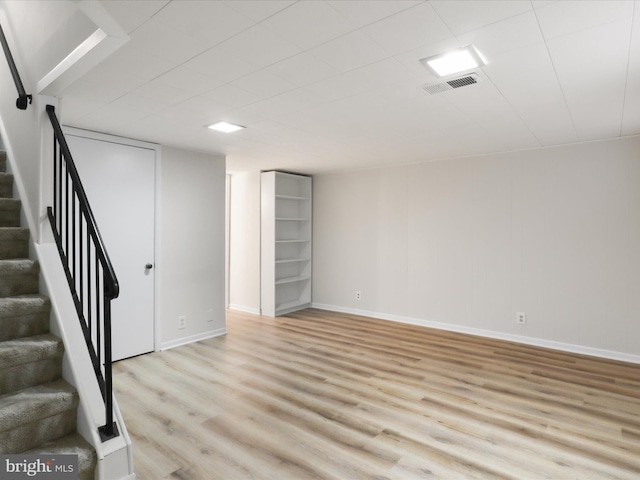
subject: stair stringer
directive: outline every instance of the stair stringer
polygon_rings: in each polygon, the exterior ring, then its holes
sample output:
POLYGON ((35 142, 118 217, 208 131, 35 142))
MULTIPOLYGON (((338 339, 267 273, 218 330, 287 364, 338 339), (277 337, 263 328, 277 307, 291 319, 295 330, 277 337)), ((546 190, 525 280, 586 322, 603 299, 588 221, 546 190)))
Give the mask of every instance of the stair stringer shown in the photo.
POLYGON ((78 411, 78 432, 95 448, 98 460, 96 471, 96 480, 134 480, 132 444, 115 398, 114 399, 114 417, 121 435, 103 443, 98 434, 98 427, 104 425, 105 418, 104 403, 95 376, 75 307, 56 245, 51 243, 34 244, 41 271, 41 285, 45 288, 51 302, 51 332, 63 340, 65 347, 65 354, 63 358, 63 378, 76 388, 81 399, 78 411), (57 320, 62 318, 70 320, 63 322, 57 320))

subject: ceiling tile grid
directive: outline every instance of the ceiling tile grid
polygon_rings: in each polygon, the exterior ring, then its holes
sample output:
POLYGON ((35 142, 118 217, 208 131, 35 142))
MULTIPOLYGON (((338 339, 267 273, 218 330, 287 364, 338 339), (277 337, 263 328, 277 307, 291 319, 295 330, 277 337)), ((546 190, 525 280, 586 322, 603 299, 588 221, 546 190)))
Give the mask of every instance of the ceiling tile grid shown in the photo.
POLYGON ((432 160, 635 134, 640 134, 640 6, 637 0, 580 1, 396 0, 238 0, 216 1, 176 0, 101 1, 131 37, 128 43, 61 93, 63 123, 180 147, 227 154, 230 171, 260 168, 296 168, 307 173, 432 160), (422 84, 444 81, 425 69, 418 60, 468 44, 474 44, 487 59, 487 65, 475 70, 482 83, 434 95, 421 91, 422 84), (234 121, 248 128, 230 135, 214 133, 204 127, 218 120, 234 121))

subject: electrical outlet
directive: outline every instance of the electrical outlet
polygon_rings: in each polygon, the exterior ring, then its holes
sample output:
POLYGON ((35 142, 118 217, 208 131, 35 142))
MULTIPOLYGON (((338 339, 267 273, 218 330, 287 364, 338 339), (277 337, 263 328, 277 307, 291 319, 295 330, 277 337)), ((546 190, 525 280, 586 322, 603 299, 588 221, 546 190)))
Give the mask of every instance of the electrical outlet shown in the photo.
POLYGON ((186 327, 186 316, 183 315, 178 317, 178 329, 185 329, 186 327))
POLYGON ((206 321, 209 322, 213 322, 214 320, 214 316, 213 309, 209 309, 206 313, 206 321))
POLYGON ((517 312, 516 315, 516 322, 521 325, 525 325, 526 323, 526 314, 523 312, 517 312))
POLYGON ((360 301, 362 297, 361 291, 356 291, 355 293, 355 297, 357 301, 360 301))

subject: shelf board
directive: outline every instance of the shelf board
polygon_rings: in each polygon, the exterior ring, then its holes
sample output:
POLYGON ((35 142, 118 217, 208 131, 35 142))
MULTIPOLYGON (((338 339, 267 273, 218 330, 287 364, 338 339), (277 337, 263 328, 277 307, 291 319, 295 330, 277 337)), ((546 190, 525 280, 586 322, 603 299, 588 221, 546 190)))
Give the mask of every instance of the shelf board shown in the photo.
POLYGON ((278 264, 290 263, 301 262, 309 261, 312 259, 308 258, 293 258, 289 259, 284 259, 276 260, 275 263, 278 264))
POLYGON ((285 195, 275 195, 276 200, 277 199, 292 200, 310 200, 310 198, 308 197, 291 196, 285 195))
POLYGON ((280 304, 277 304, 275 309, 277 314, 287 313, 296 309, 299 307, 303 306, 307 307, 310 306, 310 302, 307 300, 297 300, 293 301, 280 304))
POLYGON ((277 240, 274 242, 279 243, 301 243, 308 242, 311 240, 307 239, 280 239, 282 240, 277 240))
POLYGON ((294 277, 286 277, 275 281, 275 285, 278 285, 292 283, 300 282, 310 280, 310 276, 296 276, 294 277))
POLYGON ((292 218, 282 217, 278 217, 274 219, 277 221, 307 221, 310 219, 306 218, 292 218))

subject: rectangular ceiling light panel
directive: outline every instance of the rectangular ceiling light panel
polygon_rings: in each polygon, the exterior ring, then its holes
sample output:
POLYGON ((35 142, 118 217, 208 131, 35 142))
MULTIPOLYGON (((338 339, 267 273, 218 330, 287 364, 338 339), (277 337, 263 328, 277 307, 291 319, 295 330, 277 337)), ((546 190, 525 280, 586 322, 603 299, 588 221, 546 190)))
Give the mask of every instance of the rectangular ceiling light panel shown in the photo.
POLYGON ((419 61, 436 75, 442 77, 484 66, 486 63, 481 55, 473 45, 468 46, 449 52, 422 59, 419 61))
POLYGON ((221 121, 214 124, 208 126, 208 128, 214 130, 225 133, 230 133, 246 128, 239 125, 232 124, 224 121, 221 121))

